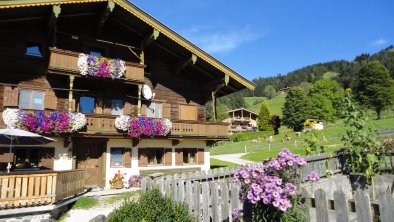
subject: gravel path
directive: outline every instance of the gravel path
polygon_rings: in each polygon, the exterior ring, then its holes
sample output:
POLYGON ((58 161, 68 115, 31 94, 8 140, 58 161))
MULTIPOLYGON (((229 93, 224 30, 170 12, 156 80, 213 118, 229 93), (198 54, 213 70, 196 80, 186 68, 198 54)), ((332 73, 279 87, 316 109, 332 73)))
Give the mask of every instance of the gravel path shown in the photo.
POLYGON ((243 156, 247 154, 245 153, 239 153, 235 154, 231 154, 215 155, 210 157, 218 160, 230 162, 240 165, 242 165, 250 163, 254 163, 254 162, 242 159, 240 158, 243 156))

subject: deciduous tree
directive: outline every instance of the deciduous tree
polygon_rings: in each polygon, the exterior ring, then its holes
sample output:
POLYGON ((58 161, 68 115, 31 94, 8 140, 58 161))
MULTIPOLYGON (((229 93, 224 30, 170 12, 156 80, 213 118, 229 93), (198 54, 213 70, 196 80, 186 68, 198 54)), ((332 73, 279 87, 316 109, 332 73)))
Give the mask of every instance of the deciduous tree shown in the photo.
POLYGON ((374 61, 372 62, 368 62, 363 65, 359 72, 359 76, 356 88, 356 97, 359 102, 363 105, 367 107, 372 108, 376 111, 377 117, 380 120, 382 109, 386 106, 393 104, 394 100, 394 80, 390 76, 388 69, 382 65, 379 61, 374 61))

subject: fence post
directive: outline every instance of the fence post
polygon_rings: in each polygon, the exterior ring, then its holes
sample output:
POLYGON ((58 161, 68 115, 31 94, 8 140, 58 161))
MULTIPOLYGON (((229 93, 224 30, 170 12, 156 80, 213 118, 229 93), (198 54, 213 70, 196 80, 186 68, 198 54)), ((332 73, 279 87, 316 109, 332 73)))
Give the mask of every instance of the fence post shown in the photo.
POLYGON ((164 195, 165 195, 164 182, 163 178, 159 178, 157 181, 157 185, 160 192, 164 195))
POLYGON ((172 196, 171 193, 171 186, 172 180, 170 179, 166 179, 165 182, 165 196, 168 197, 172 196))
POLYGON ((153 181, 149 176, 147 179, 147 189, 148 191, 152 190, 153 186, 153 181))
POLYGON ((344 222, 348 222, 349 220, 348 210, 348 206, 347 202, 346 195, 342 190, 337 190, 335 191, 334 192, 334 203, 335 209, 336 221, 344 222))
POLYGON ((324 190, 320 189, 319 189, 314 192, 316 208, 316 221, 323 222, 329 222, 328 207, 328 203, 326 193, 324 190))
POLYGON ((172 181, 172 197, 173 203, 176 203, 178 199, 178 191, 177 180, 175 179, 173 180, 172 181))
POLYGON ((194 204, 193 199, 193 194, 192 185, 190 180, 187 180, 185 184, 186 188, 185 199, 186 203, 188 206, 189 212, 192 213, 193 205, 194 204))
POLYGON ((141 188, 142 192, 146 192, 147 188, 147 180, 144 176, 144 178, 142 178, 141 183, 141 188))
POLYGON ((179 180, 178 183, 178 197, 177 202, 182 203, 184 203, 185 190, 184 189, 184 182, 183 180, 179 180))
POLYGON ((394 203, 393 198, 390 193, 389 193, 385 192, 387 193, 382 194, 379 199, 379 206, 380 216, 381 222, 388 222, 393 221, 394 217, 394 210, 393 212, 394 207, 394 203))
POLYGON ((208 197, 210 197, 209 193, 210 195, 209 183, 207 182, 203 182, 202 185, 202 207, 203 221, 205 222, 209 222, 210 220, 209 210, 210 198, 208 197))
POLYGON ((355 192, 355 197, 354 195, 356 211, 357 219, 358 222, 372 222, 372 214, 370 204, 370 200, 369 196, 366 192, 358 190, 358 191, 355 192))
POLYGON ((227 184, 224 182, 222 182, 220 186, 221 196, 221 201, 219 201, 223 204, 222 207, 222 221, 226 222, 229 221, 229 196, 227 184))
MULTIPOLYGON (((231 189, 231 212, 235 209, 240 209, 239 191, 239 187, 238 184, 232 184, 231 189)), ((230 214, 231 219, 232 221, 232 214, 230 214)))
POLYGON ((212 217, 212 221, 215 222, 221 222, 221 207, 219 199, 219 195, 218 184, 215 182, 213 182, 209 185, 211 185, 212 203, 211 201, 212 217))
POLYGON ((194 215, 195 221, 200 221, 200 189, 200 183, 198 181, 194 181, 193 186, 194 184, 194 215))

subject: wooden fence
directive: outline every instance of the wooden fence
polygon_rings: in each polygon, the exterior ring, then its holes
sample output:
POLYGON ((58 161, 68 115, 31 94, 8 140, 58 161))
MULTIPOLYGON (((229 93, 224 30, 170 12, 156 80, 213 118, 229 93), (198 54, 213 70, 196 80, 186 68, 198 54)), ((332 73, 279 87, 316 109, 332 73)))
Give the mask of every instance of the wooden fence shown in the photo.
POLYGON ((4 174, 0 175, 0 209, 5 209, 19 207, 24 207, 51 204, 68 197, 75 195, 84 191, 85 185, 85 171, 79 170, 73 170, 71 171, 57 171, 44 172, 46 171, 38 172, 22 173, 4 174))
POLYGON ((151 190, 156 185, 161 193, 166 196, 171 196, 174 203, 183 203, 187 204, 189 211, 194 217, 196 221, 210 222, 208 221, 216 222, 231 221, 232 217, 231 213, 233 209, 240 209, 242 206, 239 197, 239 184, 231 183, 227 180, 217 181, 206 181, 202 182, 189 180, 167 180, 163 178, 156 179, 155 181, 149 178, 143 178, 141 186, 143 191, 151 190))
MULTIPOLYGON (((201 181, 184 180, 180 179, 176 180, 168 180, 161 178, 154 180, 145 177, 142 181, 142 191, 152 190, 155 185, 163 195, 171 196, 175 203, 183 203, 187 204, 189 211, 194 217, 196 221, 201 221, 205 222, 212 221, 231 221, 232 217, 231 212, 235 209, 242 209, 242 204, 239 199, 240 185, 227 180, 213 181, 201 181)), ((330 222, 335 221, 348 222, 352 221, 365 222, 371 222, 377 219, 382 222, 392 222, 394 217, 394 200, 391 193, 382 193, 376 201, 371 201, 368 193, 363 191, 356 191, 352 199, 342 190, 334 191, 334 199, 328 199, 326 193, 323 189, 318 189, 314 191, 314 196, 312 199, 306 190, 302 188, 301 193, 305 200, 311 222, 330 222)))
POLYGON ((348 222, 350 221, 367 222, 379 221, 384 222, 390 222, 394 221, 394 200, 391 194, 387 192, 380 195, 380 197, 375 201, 370 200, 369 193, 362 191, 355 191, 353 199, 349 200, 347 197, 346 193, 341 190, 335 191, 333 200, 328 199, 326 193, 323 189, 314 190, 314 198, 308 198, 306 203, 308 207, 311 222, 329 222, 333 221, 348 222))

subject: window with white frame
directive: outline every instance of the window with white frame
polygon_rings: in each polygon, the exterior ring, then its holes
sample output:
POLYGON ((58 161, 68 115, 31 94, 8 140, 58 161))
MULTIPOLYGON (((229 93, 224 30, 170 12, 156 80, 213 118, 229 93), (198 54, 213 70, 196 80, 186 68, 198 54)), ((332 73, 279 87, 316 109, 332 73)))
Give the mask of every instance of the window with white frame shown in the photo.
POLYGON ((111 109, 111 114, 114 115, 122 115, 123 113, 123 106, 124 108, 123 100, 118 99, 114 99, 112 100, 111 109))
POLYGON ((25 90, 21 90, 19 96, 19 108, 22 109, 44 110, 44 92, 36 91, 25 90))
POLYGON ((151 103, 147 108, 147 117, 154 118, 162 118, 162 104, 156 103, 151 103))

